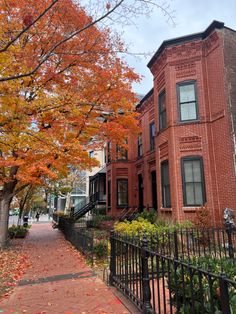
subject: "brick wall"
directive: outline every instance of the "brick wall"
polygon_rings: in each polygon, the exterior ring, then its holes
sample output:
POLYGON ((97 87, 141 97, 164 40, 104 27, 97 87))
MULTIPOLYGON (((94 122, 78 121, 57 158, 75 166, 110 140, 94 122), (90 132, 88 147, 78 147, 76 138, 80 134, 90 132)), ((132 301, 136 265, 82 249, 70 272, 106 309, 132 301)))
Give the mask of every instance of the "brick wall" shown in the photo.
POLYGON ((156 171, 157 181, 158 214, 168 215, 177 220, 194 219, 196 210, 200 207, 183 207, 183 195, 181 165, 181 158, 189 156, 198 156, 203 158, 205 184, 207 205, 211 213, 212 224, 221 225, 223 210, 226 206, 236 210, 236 189, 234 140, 236 125, 236 33, 226 28, 213 29, 205 36, 165 47, 159 54, 149 68, 154 76, 154 86, 153 93, 147 95, 138 107, 143 143, 143 154, 142 158, 137 159, 137 139, 130 139, 129 146, 129 162, 124 163, 114 162, 108 166, 114 198, 112 208, 113 215, 119 210, 115 207, 116 193, 116 179, 121 176, 121 168, 123 168, 122 176, 129 178, 129 206, 138 206, 138 175, 142 174, 144 186, 144 205, 152 206, 151 171, 156 171), (178 103, 177 84, 186 81, 196 81, 196 86, 198 113, 198 120, 186 123, 180 122, 178 103), (171 208, 162 208, 161 177, 161 161, 169 160, 170 186, 172 204, 171 208), (167 127, 159 132, 158 109, 158 96, 164 89, 166 94, 167 127), (156 126, 155 151, 150 153, 150 146, 149 125, 153 120, 156 126))

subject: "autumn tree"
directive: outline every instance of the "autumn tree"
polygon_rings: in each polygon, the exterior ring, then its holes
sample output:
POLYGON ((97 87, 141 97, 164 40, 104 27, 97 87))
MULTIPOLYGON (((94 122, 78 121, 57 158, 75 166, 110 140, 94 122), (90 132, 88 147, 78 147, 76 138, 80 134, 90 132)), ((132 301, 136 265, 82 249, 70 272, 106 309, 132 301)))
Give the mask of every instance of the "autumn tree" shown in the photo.
POLYGON ((21 224, 22 217, 26 214, 28 216, 29 212, 42 211, 46 212, 47 207, 47 203, 46 194, 44 188, 39 186, 35 186, 29 185, 24 189, 19 192, 14 198, 12 202, 11 206, 14 205, 14 207, 18 207, 19 209, 18 221, 18 225, 21 224))
POLYGON ((0 0, 1 7, 0 18, 0 147, 0 248, 6 246, 9 209, 13 197, 26 187, 44 184, 49 180, 56 180, 58 176, 67 176, 71 166, 86 169, 96 164, 96 160, 89 158, 87 151, 99 147, 107 138, 119 142, 130 132, 137 132, 137 126, 133 107, 136 100, 131 88, 132 83, 139 80, 138 76, 118 57, 117 52, 126 51, 118 36, 114 36, 104 22, 108 18, 112 23, 127 18, 130 9, 131 14, 143 13, 151 2, 146 0, 137 0, 129 6, 125 0, 105 2, 96 0, 96 14, 87 14, 76 0, 43 0, 39 1, 29 0, 0 0), (142 4, 147 5, 140 10, 142 4))

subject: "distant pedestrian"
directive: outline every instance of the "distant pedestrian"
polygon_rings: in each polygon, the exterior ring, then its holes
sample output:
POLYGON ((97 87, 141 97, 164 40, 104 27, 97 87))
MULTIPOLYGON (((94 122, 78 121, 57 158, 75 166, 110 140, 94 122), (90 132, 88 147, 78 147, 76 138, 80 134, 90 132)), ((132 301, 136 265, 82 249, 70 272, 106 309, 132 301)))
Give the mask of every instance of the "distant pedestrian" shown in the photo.
POLYGON ((36 212, 36 217, 37 223, 39 221, 40 213, 38 212, 36 212))

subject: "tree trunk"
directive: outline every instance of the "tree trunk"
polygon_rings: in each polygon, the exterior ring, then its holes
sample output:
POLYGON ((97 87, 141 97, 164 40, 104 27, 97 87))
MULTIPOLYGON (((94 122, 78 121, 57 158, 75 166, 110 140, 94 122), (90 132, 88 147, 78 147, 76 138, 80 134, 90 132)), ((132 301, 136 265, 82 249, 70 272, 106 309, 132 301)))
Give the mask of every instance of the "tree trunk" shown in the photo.
POLYGON ((11 200, 10 193, 8 196, 5 192, 4 195, 1 195, 0 200, 0 249, 2 249, 6 247, 7 246, 8 236, 8 224, 9 216, 10 204, 11 200))
POLYGON ((23 202, 20 202, 19 207, 19 213, 17 225, 19 225, 17 226, 21 225, 22 218, 24 209, 24 204, 21 203, 23 202))
POLYGON ((66 202, 65 206, 64 213, 67 214, 70 212, 71 204, 71 194, 69 191, 66 196, 66 202))

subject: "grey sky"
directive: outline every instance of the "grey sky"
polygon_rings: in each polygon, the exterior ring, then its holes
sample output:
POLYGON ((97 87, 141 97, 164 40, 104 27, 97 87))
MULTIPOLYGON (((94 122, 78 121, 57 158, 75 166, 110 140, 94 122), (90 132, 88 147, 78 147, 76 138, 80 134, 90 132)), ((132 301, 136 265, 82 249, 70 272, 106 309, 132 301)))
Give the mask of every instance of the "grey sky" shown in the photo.
MULTIPOLYGON (((126 43, 129 43, 129 50, 136 52, 155 52, 164 40, 185 35, 204 31, 213 20, 217 20, 225 23, 226 26, 236 30, 236 0, 171 0, 171 6, 175 11, 175 27, 165 21, 166 19, 160 11, 157 11, 149 18, 144 17, 140 18, 136 21, 137 25, 126 27, 124 36, 123 37, 126 43)), ((140 57, 137 59, 131 56, 126 56, 126 60, 130 66, 134 68, 136 72, 144 76, 141 84, 133 86, 135 92, 145 94, 152 88, 152 76, 149 70, 146 66, 151 57, 140 57)))

